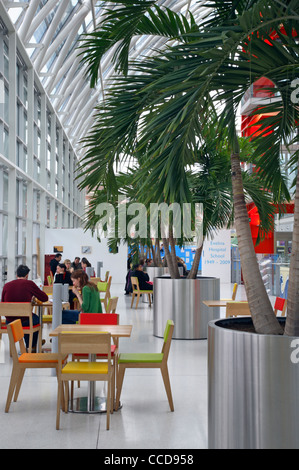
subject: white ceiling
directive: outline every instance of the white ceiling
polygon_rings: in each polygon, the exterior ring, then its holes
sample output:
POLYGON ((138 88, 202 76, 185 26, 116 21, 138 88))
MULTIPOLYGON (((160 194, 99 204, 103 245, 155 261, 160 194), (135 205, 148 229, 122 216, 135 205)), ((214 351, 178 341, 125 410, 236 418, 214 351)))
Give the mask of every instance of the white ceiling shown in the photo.
MULTIPOLYGON (((45 89, 78 156, 82 156, 82 151, 78 141, 85 136, 92 124, 94 106, 103 98, 102 87, 105 91, 105 85, 113 72, 111 59, 112 51, 104 56, 101 66, 99 83, 95 89, 91 89, 85 75, 85 69, 80 62, 77 46, 80 35, 85 32, 91 32, 101 20, 103 13, 103 3, 107 8, 107 2, 92 0, 25 0, 16 2, 10 1, 3 2, 27 51, 45 89)), ((195 17, 202 16, 207 9, 199 4, 203 1, 189 0, 161 0, 158 4, 169 7, 178 12, 186 12, 188 7, 195 17)), ((137 38, 132 41, 131 54, 132 58, 151 50, 154 43, 156 47, 166 40, 162 38, 137 38)), ((111 2, 108 7, 115 8, 115 4, 111 2)))

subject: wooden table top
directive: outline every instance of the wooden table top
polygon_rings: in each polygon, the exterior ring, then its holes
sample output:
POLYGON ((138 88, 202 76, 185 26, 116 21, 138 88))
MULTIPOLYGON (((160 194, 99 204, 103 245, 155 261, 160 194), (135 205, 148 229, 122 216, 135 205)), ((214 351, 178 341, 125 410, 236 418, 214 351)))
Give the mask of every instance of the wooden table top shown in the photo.
POLYGON ((53 337, 57 336, 61 332, 79 332, 90 331, 99 332, 104 331, 110 333, 114 337, 131 337, 132 325, 91 325, 67 324, 65 325, 60 325, 49 333, 49 336, 53 337))
POLYGON ((237 303, 244 302, 248 302, 246 301, 238 301, 228 300, 230 299, 224 300, 224 299, 222 300, 207 300, 203 301, 204 304, 209 307, 226 307, 228 301, 229 302, 239 302, 237 303))

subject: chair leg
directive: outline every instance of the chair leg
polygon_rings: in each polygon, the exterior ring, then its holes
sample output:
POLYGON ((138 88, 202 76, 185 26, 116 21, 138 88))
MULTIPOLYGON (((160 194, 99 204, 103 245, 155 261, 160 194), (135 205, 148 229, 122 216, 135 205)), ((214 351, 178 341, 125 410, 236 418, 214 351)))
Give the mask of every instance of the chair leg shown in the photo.
POLYGON ((14 402, 16 402, 18 398, 19 393, 23 378, 25 373, 25 369, 21 369, 19 373, 19 375, 16 384, 14 398, 14 402))
POLYGON ((174 411, 174 407, 173 402, 171 389, 168 371, 167 364, 166 367, 161 368, 161 372, 163 379, 166 392, 168 398, 169 404, 171 411, 174 411))
POLYGON ((119 404, 121 393, 123 382, 125 372, 125 368, 123 365, 119 365, 117 377, 117 391, 115 403, 115 408, 116 410, 119 408, 119 404))
POLYGON ((62 381, 58 381, 58 385, 57 400, 57 405, 56 422, 56 429, 59 430, 60 420, 60 408, 61 404, 62 386, 63 386, 62 381))
POLYGON ((16 368, 13 368, 11 376, 9 388, 7 398, 5 409, 5 412, 8 413, 12 399, 15 388, 18 378, 19 374, 19 370, 16 370, 16 368))
POLYGON ((148 294, 149 304, 150 308, 151 306, 151 294, 148 294))
POLYGON ((132 308, 133 307, 134 299, 136 294, 133 292, 132 296, 131 307, 132 308))
POLYGON ((137 296, 136 304, 135 309, 137 309, 140 297, 140 293, 138 293, 137 296))
POLYGON ((106 415, 107 413, 106 422, 106 429, 109 430, 110 424, 110 419, 111 401, 111 380, 108 380, 107 394, 106 409, 106 415))

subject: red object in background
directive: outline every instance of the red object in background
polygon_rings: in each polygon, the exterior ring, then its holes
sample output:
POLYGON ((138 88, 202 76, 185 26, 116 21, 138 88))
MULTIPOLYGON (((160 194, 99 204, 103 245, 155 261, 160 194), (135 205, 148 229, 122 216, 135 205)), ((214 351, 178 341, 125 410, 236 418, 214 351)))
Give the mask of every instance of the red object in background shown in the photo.
POLYGON ((53 255, 45 255, 44 273, 44 285, 48 285, 48 281, 47 276, 51 275, 50 274, 50 261, 55 258, 55 254, 51 254, 53 255))
MULTIPOLYGON (((274 230, 270 232, 266 235, 265 239, 256 246, 256 244, 260 222, 260 220, 257 207, 252 202, 247 205, 247 210, 250 221, 250 226, 254 247, 256 253, 265 254, 274 254, 274 230)), ((294 213, 294 203, 287 203, 281 206, 281 211, 290 214, 294 213)), ((278 205, 275 205, 277 214, 279 209, 278 205)))

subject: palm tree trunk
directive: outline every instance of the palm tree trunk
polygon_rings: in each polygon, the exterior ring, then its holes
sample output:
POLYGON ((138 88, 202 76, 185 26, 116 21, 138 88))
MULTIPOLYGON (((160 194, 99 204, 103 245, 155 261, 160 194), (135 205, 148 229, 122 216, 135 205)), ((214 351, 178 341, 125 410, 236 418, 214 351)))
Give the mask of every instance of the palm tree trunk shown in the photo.
POLYGON ((244 195, 239 153, 232 152, 231 158, 232 181, 234 204, 235 220, 243 277, 248 301, 254 326, 257 333, 268 334, 282 334, 282 330, 274 313, 261 276, 252 239, 244 195))
POLYGON ((195 279, 197 275, 199 264, 201 258, 203 247, 203 243, 201 246, 197 248, 195 254, 191 269, 187 277, 187 279, 195 279))
POLYGON ((289 276, 289 282, 287 306, 287 314, 285 330, 285 334, 291 336, 299 336, 299 262, 299 170, 297 173, 296 189, 294 209, 294 222, 292 242, 292 249, 289 276))

